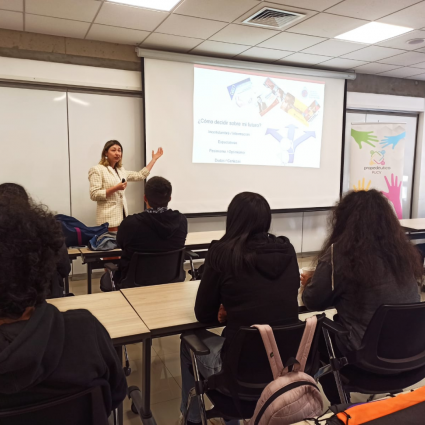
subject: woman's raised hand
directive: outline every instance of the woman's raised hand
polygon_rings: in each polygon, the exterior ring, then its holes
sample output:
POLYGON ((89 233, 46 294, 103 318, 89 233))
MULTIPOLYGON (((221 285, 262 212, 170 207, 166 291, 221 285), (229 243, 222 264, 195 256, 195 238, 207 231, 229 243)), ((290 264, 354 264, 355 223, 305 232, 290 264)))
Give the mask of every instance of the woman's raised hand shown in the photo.
POLYGON ((155 160, 159 159, 163 154, 163 150, 160 146, 160 149, 159 147, 156 153, 155 153, 153 149, 152 151, 152 159, 155 160))

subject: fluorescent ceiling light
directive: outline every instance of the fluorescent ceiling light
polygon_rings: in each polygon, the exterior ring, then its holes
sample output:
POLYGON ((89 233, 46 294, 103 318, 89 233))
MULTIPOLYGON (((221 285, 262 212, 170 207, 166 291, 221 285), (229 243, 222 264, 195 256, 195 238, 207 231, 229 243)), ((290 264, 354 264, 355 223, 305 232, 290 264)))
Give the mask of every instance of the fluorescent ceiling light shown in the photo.
POLYGON ((395 37, 413 30, 414 29, 410 28, 393 25, 376 22, 371 22, 352 30, 340 35, 334 38, 349 41, 370 44, 376 43, 387 39, 395 37))
POLYGON ((181 0, 108 0, 109 2, 122 4, 139 7, 146 8, 163 11, 169 11, 173 9, 181 0))

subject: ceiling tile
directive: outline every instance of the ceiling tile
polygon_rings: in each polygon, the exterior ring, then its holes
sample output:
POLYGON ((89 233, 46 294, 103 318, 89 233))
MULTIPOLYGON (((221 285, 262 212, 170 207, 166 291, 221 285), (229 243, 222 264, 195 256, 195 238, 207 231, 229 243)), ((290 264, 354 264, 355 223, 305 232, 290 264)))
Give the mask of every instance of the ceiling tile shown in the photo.
POLYGON ((414 68, 425 69, 425 62, 423 62, 421 63, 416 64, 409 66, 412 68, 414 68))
POLYGON ((421 2, 409 7, 387 16, 379 20, 381 22, 402 26, 418 29, 424 27, 425 7, 425 1, 421 2))
POLYGON ((304 64, 305 65, 315 65, 328 60, 330 59, 330 57, 318 55, 309 54, 301 53, 295 53, 291 55, 278 61, 278 63, 304 64))
POLYGON ((373 74, 377 74, 382 72, 389 71, 399 68, 401 68, 398 66, 385 64, 377 63, 368 63, 355 68, 356 73, 373 74))
POLYGON ((417 64, 423 62, 425 62, 425 53, 413 52, 407 52, 402 54, 381 60, 380 63, 385 63, 389 64, 394 65, 408 66, 417 64))
POLYGON ((27 14, 25 20, 25 31, 32 32, 66 37, 79 38, 84 38, 89 28, 90 24, 85 22, 81 22, 57 18, 27 14))
POLYGON ((23 31, 23 13, 17 12, 12 11, 0 10, 0 28, 6 29, 23 31))
POLYGON ((259 44, 259 46, 267 48, 279 49, 283 49, 291 51, 299 51, 319 43, 326 40, 323 38, 310 36, 291 33, 286 32, 282 32, 271 38, 259 44))
POLYGON ((151 32, 124 28, 115 27, 97 24, 93 24, 86 38, 86 39, 103 41, 115 43, 128 44, 132 44, 137 45, 141 43, 151 32))
POLYGON ((409 40, 417 38, 425 38, 425 31, 421 31, 417 30, 418 31, 413 31, 391 39, 378 43, 378 45, 382 46, 402 49, 407 50, 414 50, 419 49, 422 45, 410 45, 406 43, 409 40))
POLYGON ((87 0, 26 0, 25 5, 25 13, 75 20, 88 22, 92 22, 100 6, 99 1, 87 0))
POLYGON ((423 81, 424 79, 425 81, 425 73, 423 74, 407 77, 406 78, 406 79, 419 80, 423 81))
POLYGON ((208 38, 227 25, 226 23, 211 20, 172 14, 157 28, 156 32, 175 35, 206 39, 208 38))
POLYGON ((292 52, 288 51, 270 49, 258 47, 253 47, 238 55, 235 59, 240 59, 257 61, 266 62, 274 62, 279 59, 283 58, 292 54, 292 52))
POLYGON ((125 6, 120 4, 104 3, 99 13, 96 18, 95 23, 140 30, 153 31, 169 14, 165 12, 149 10, 141 8, 125 6))
POLYGON ((394 49, 389 48, 373 45, 375 46, 370 46, 354 52, 344 55, 343 58, 358 60, 368 61, 372 62, 381 60, 386 58, 404 53, 404 50, 394 49))
POLYGON ((284 5, 292 6, 309 9, 317 11, 323 11, 328 8, 340 2, 342 0, 271 0, 272 4, 273 3, 284 5))
POLYGON ((0 0, 0 9, 23 12, 23 0, 0 0))
POLYGON ((410 6, 418 2, 418 0, 346 0, 326 10, 326 12, 350 17, 369 20, 375 20, 398 11, 402 9, 410 6))
POLYGON ((363 44, 355 43, 333 39, 331 39, 315 45, 302 51, 305 53, 322 55, 329 56, 340 56, 360 49, 365 46, 363 44))
POLYGON ((366 64, 366 62, 361 61, 353 60, 338 58, 334 58, 320 64, 320 67, 335 68, 339 69, 350 70, 362 65, 366 64))
POLYGON ((207 40, 201 44, 191 51, 191 53, 195 54, 211 56, 226 57, 232 57, 236 55, 241 53, 249 48, 251 46, 243 46, 245 45, 218 42, 207 40))
POLYGON ((320 13, 307 20, 304 21, 299 24, 292 27, 287 31, 309 35, 326 37, 331 38, 359 27, 367 23, 367 21, 346 17, 328 14, 324 13, 320 13))
POLYGON ((402 67, 404 68, 399 68, 394 70, 383 72, 384 73, 379 73, 380 76, 386 76, 390 77, 403 78, 411 76, 418 75, 422 72, 420 69, 409 68, 407 67, 402 67))
POLYGON ((172 51, 185 53, 192 49, 203 41, 202 39, 191 38, 171 35, 167 34, 153 33, 142 43, 141 47, 153 49, 172 51))
POLYGON ((232 22, 250 9, 258 5, 258 1, 254 0, 213 0, 215 1, 207 0, 185 0, 173 13, 189 16, 217 20, 227 22, 232 22))
POLYGON ((249 45, 255 45, 264 41, 272 36, 276 35, 276 31, 266 29, 234 24, 230 24, 225 28, 218 32, 218 33, 211 37, 211 40, 218 41, 240 44, 249 45))

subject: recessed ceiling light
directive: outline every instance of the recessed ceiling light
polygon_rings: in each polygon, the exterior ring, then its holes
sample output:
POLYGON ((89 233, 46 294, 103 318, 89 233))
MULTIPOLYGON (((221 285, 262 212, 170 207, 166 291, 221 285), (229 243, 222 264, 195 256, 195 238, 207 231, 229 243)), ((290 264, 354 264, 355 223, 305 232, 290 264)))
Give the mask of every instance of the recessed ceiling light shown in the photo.
POLYGON ((387 39, 395 37, 413 30, 414 29, 410 28, 393 25, 375 22, 371 22, 369 23, 350 31, 340 35, 334 38, 345 40, 349 41, 370 44, 376 43, 387 39))
POLYGON ((106 0, 112 3, 116 3, 145 8, 163 11, 169 11, 173 9, 181 0, 106 0))

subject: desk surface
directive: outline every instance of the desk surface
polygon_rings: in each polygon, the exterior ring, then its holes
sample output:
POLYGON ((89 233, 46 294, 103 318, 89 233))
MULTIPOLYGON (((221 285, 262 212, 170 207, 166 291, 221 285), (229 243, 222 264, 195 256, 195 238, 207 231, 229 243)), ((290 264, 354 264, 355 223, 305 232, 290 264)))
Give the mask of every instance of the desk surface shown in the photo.
POLYGON ((79 248, 80 253, 84 256, 88 257, 92 256, 93 257, 99 257, 99 258, 111 256, 115 256, 119 255, 122 251, 122 250, 118 248, 113 250, 103 251, 94 251, 86 247, 82 248, 79 248))
POLYGON ((222 238, 225 233, 224 229, 223 231, 218 231, 198 232, 194 232, 188 233, 185 245, 187 246, 196 245, 209 244, 214 240, 218 240, 222 238))
POLYGON ((414 219, 402 219, 400 220, 400 224, 403 228, 407 230, 418 231, 425 231, 425 218, 416 218, 414 219))
POLYGON ((141 341, 150 334, 149 330, 127 301, 125 297, 119 292, 107 292, 109 293, 94 294, 52 299, 46 301, 55 306, 62 312, 74 309, 87 309, 102 323, 116 344, 123 340, 128 343, 141 341))
POLYGON ((71 257, 76 258, 80 256, 81 254, 80 250, 77 248, 68 248, 68 255, 71 257))
POLYGON ((126 289, 121 290, 125 297, 153 334, 158 333, 175 333, 179 333, 187 329, 206 326, 199 323, 196 318, 194 312, 195 299, 200 281, 187 281, 160 285, 126 289))

